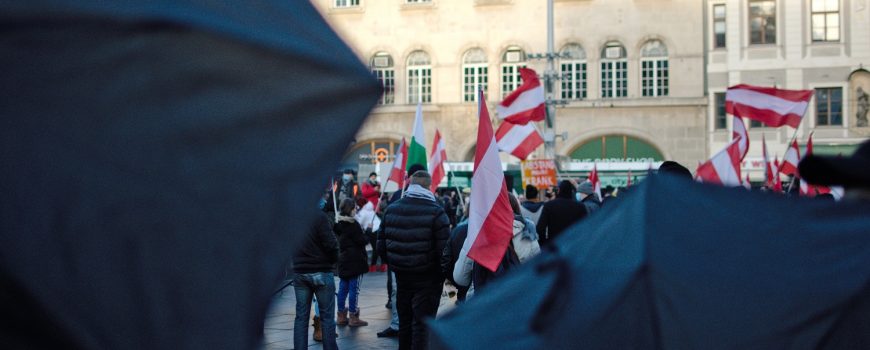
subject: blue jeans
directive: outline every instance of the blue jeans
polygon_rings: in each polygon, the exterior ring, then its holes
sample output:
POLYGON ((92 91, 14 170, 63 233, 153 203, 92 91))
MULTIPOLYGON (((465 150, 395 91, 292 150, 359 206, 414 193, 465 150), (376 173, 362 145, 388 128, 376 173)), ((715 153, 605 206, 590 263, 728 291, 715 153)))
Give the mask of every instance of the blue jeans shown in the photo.
POLYGON ((313 296, 316 295, 319 301, 318 306, 321 317, 323 340, 323 349, 328 350, 338 349, 335 337, 335 303, 331 302, 334 298, 335 292, 335 283, 331 272, 297 273, 294 277, 294 287, 296 298, 296 313, 294 325, 294 349, 308 349, 308 335, 310 311, 313 296))
POLYGON ((338 295, 337 294, 338 311, 341 312, 347 310, 352 313, 358 311, 358 299, 362 277, 362 275, 358 276, 358 277, 350 279, 340 279, 338 295), (346 308, 346 303, 349 308, 346 308))

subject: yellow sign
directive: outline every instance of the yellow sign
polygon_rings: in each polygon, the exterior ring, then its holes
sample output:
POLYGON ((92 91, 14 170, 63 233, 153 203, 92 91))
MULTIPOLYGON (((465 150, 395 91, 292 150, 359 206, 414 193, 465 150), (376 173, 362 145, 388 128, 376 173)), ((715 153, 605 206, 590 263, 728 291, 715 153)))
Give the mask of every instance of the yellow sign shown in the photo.
POLYGON ((541 159, 537 160, 529 160, 521 162, 521 169, 523 188, 525 188, 528 184, 534 186, 540 189, 544 189, 557 186, 557 177, 555 161, 551 159, 541 159))
POLYGON ((377 161, 382 163, 387 161, 389 154, 389 150, 385 148, 379 148, 374 151, 377 161))

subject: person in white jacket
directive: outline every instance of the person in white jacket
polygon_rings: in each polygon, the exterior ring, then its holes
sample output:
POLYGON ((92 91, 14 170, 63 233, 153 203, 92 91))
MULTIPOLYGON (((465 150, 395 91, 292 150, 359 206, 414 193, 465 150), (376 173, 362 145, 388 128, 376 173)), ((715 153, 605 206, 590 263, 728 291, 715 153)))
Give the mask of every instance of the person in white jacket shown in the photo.
MULTIPOLYGON (((508 248, 512 246, 520 263, 521 264, 540 253, 540 247, 537 232, 533 222, 529 219, 521 216, 519 203, 515 196, 510 194, 510 202, 514 214, 512 243, 508 248)), ((463 250, 460 254, 453 271, 453 277, 457 284, 464 286, 471 286, 468 296, 472 295, 475 288, 480 289, 481 285, 476 286, 471 282, 475 281, 479 284, 492 278, 498 277, 498 274, 492 274, 488 279, 481 276, 473 277, 475 269, 486 274, 485 268, 479 267, 475 267, 474 261, 467 257, 468 252, 463 250)), ((511 254, 507 250, 505 254, 511 254)))

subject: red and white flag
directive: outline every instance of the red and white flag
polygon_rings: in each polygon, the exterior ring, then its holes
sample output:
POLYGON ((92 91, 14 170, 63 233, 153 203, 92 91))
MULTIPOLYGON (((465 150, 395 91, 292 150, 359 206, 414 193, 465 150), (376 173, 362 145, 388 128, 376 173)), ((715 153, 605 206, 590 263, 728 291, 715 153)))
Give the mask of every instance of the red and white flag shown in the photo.
POLYGON ((813 95, 813 90, 785 90, 741 84, 729 88, 726 93, 726 112, 737 117, 743 117, 759 121, 771 127, 777 127, 787 125, 797 129, 813 95))
POLYGON ((781 173, 781 165, 778 159, 778 156, 774 156, 774 175, 775 173, 773 188, 771 189, 775 192, 783 192, 783 188, 780 175, 781 173))
POLYGON ((436 129, 435 137, 433 143, 432 152, 430 155, 428 168, 431 172, 432 183, 431 184, 431 191, 434 192, 445 177, 445 171, 444 164, 447 158, 444 143, 439 130, 436 129))
POLYGON ((762 134, 762 148, 763 158, 765 173, 765 180, 764 184, 769 188, 773 186, 774 182, 774 177, 776 173, 775 169, 775 165, 770 161, 766 145, 766 142, 764 134, 762 134))
POLYGON ((594 193, 599 201, 603 200, 602 199, 600 182, 597 170, 597 164, 593 164, 593 169, 588 178, 592 185, 594 193))
POLYGON ((540 82, 535 71, 527 68, 519 68, 522 84, 501 102, 496 107, 499 118, 515 124, 524 125, 531 121, 541 121, 545 119, 546 113, 544 88, 540 82))
POLYGON ((465 254, 473 260, 491 271, 495 271, 503 258, 513 234, 513 213, 510 204, 498 150, 485 102, 483 92, 479 90, 479 124, 473 176, 472 177, 470 207, 468 225, 468 233, 460 254, 465 254))
POLYGON ((519 125, 504 121, 499 127, 495 135, 498 147, 502 151, 511 154, 524 161, 537 147, 544 143, 544 141, 532 122, 524 125, 519 125))
POLYGON ((749 174, 745 174, 745 179, 742 184, 745 189, 750 190, 751 190, 751 184, 749 174))
POLYGON ((780 173, 787 175, 796 175, 798 165, 801 159, 800 152, 797 142, 797 140, 793 140, 792 144, 790 145, 785 154, 782 163, 780 167, 780 173))
POLYGON ((748 152, 749 146, 749 138, 748 134, 747 129, 743 120, 741 117, 733 116, 733 124, 732 139, 739 139, 738 144, 741 154, 741 160, 743 160, 748 152))
POLYGON ((716 154, 709 160, 704 163, 700 164, 696 171, 696 178, 705 183, 718 184, 728 186, 741 186, 742 182, 740 168, 740 152, 738 143, 739 139, 734 139, 722 150, 716 154))
POLYGON ((628 176, 627 180, 626 187, 630 187, 632 184, 632 173, 630 169, 628 171, 628 176))
POLYGON ((406 164, 408 148, 406 141, 403 137, 397 151, 390 173, 389 177, 384 187, 385 190, 391 181, 396 184, 398 189, 402 190, 404 186, 406 164))

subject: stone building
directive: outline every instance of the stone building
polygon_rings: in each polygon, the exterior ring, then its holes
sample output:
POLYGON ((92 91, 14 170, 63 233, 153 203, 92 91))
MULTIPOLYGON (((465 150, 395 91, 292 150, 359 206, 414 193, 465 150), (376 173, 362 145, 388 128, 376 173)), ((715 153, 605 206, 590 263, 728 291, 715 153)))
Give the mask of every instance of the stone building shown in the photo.
POLYGON ((731 138, 732 120, 725 115, 725 92, 728 86, 742 83, 791 89, 813 89, 815 93, 800 127, 796 130, 790 127, 768 128, 756 122, 748 123, 750 138, 750 149, 742 168, 754 181, 763 181, 763 170, 761 140, 765 136, 771 157, 776 153, 781 158, 795 133, 801 148, 805 145, 810 132, 814 132, 813 140, 815 153, 849 155, 870 133, 867 126, 868 96, 870 89, 870 73, 863 67, 870 64, 870 0, 707 0, 705 4, 705 48, 707 59, 707 83, 709 106, 707 128, 709 150, 711 154, 723 148, 731 138))
MULTIPOLYGON (((555 48, 566 56, 555 63, 563 79, 556 83, 555 97, 566 102, 555 110, 556 153, 563 171, 581 174, 597 163, 604 172, 603 183, 618 185, 626 181, 626 170, 633 169, 637 175, 663 159, 674 159, 692 168, 709 155, 707 136, 714 133, 709 123, 705 86, 703 33, 706 3, 694 0, 652 1, 622 0, 556 0, 554 10, 555 48)), ((428 148, 437 128, 444 137, 450 162, 470 162, 473 158, 477 128, 475 91, 479 85, 485 90, 490 109, 519 84, 518 67, 527 66, 542 74, 547 62, 534 58, 547 50, 546 0, 312 0, 331 24, 381 80, 386 93, 361 130, 345 158, 345 166, 389 160, 400 139, 410 135, 416 103, 422 100, 428 148)), ((502 159, 511 166, 519 161, 506 154, 502 159)), ((532 157, 543 157, 543 146, 532 157)), ((456 163, 453 168, 469 169, 456 163)))

